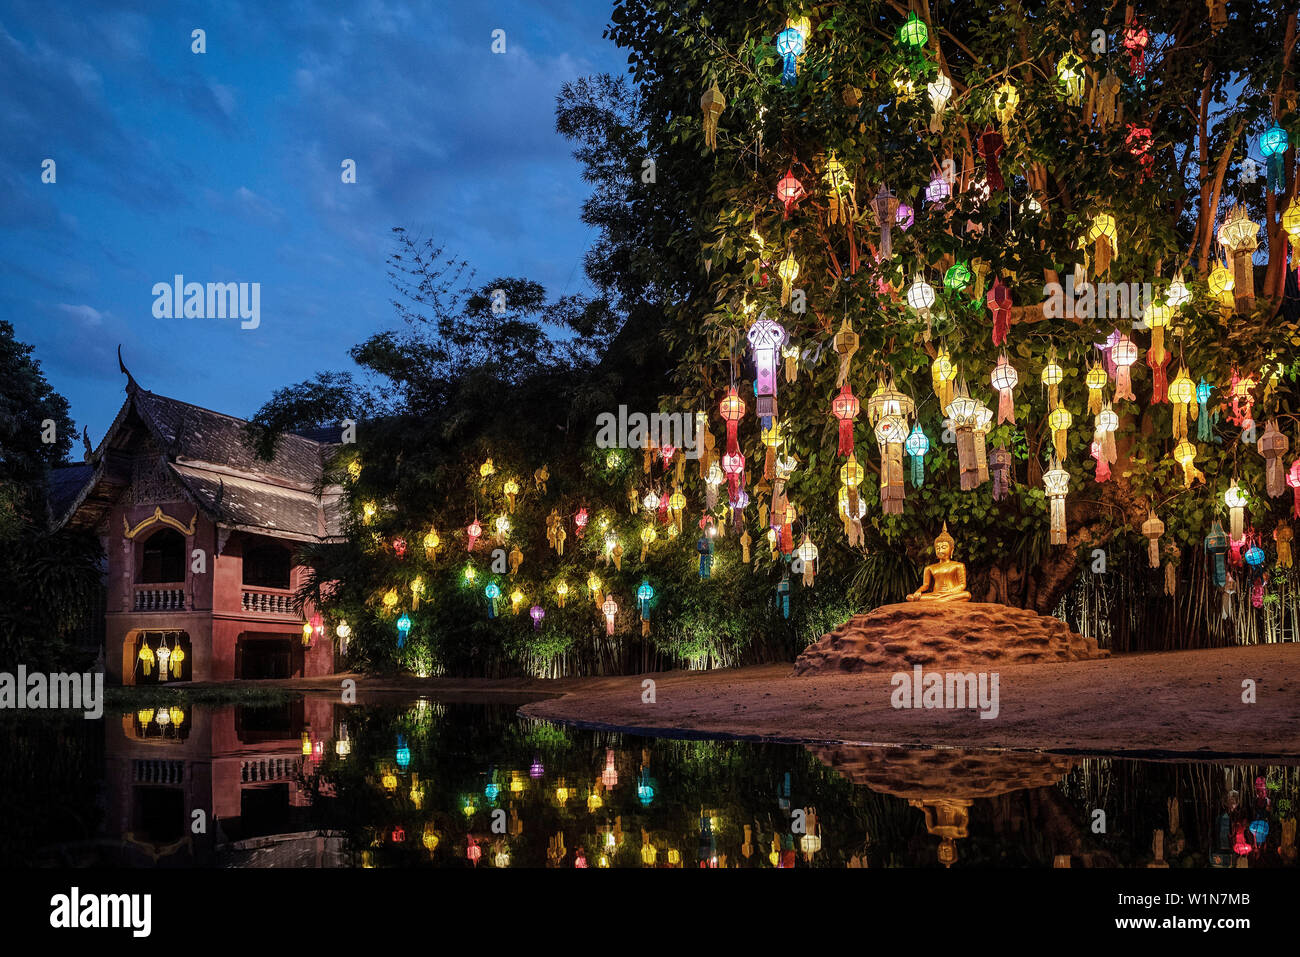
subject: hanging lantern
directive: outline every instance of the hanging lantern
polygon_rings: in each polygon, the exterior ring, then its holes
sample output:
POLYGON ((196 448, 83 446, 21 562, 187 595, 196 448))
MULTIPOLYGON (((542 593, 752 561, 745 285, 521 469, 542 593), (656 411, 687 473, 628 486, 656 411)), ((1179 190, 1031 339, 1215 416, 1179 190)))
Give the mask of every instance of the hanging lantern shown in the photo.
POLYGON ((797 556, 803 563, 803 585, 813 586, 816 572, 816 565, 819 555, 819 550, 806 532, 796 552, 797 556))
POLYGON ((761 431, 761 440, 765 449, 763 479, 770 480, 775 476, 775 465, 777 449, 783 440, 781 427, 779 421, 773 420, 770 426, 761 431))
POLYGON ((1252 568, 1256 569, 1264 563, 1266 556, 1265 551, 1256 544, 1252 544, 1246 550, 1244 556, 1245 563, 1252 568))
POLYGON ((483 530, 481 525, 476 518, 467 528, 468 551, 472 552, 483 530))
POLYGON ((642 547, 640 555, 640 561, 645 563, 649 547, 657 538, 657 532, 655 528, 652 524, 648 524, 642 527, 640 534, 640 539, 642 543, 642 547))
POLYGON ((736 454, 724 454, 722 461, 722 469, 727 478, 730 501, 736 501, 740 488, 740 484, 745 468, 745 457, 737 452, 736 454))
POLYGON ((1184 482, 1185 488, 1190 488, 1195 479, 1204 480, 1204 475, 1195 467, 1194 462, 1196 454, 1195 446, 1185 438, 1175 446, 1173 454, 1174 459, 1183 468, 1184 482))
POLYGON ((501 592, 499 587, 494 581, 485 586, 484 593, 488 602, 489 614, 489 618, 492 619, 496 617, 498 612, 497 602, 500 597, 501 592))
POLYGON ((1247 494, 1239 486, 1234 478, 1224 496, 1224 500, 1230 510, 1230 535, 1233 542, 1241 541, 1244 536, 1244 519, 1245 509, 1249 501, 1247 494))
POLYGON ((963 262, 957 262, 946 271, 944 278, 944 285, 949 291, 957 292, 965 288, 973 278, 973 274, 969 266, 963 262))
MULTIPOLYGON (((883 515, 902 514, 905 490, 903 464, 903 446, 908 434, 905 420, 901 415, 885 414, 877 421, 875 432, 881 454, 880 495, 883 515)), ((844 480, 845 472, 842 468, 840 479, 844 480)), ((850 462, 856 469, 857 463, 851 458, 850 462)), ((851 497, 856 500, 856 487, 851 497)))
MULTIPOLYGON (((986 168, 985 180, 988 190, 1003 190, 1005 185, 998 162, 1005 146, 1004 137, 990 124, 979 137, 977 144, 978 151, 985 162, 986 168)), ((989 195, 986 190, 981 200, 987 200, 989 195)))
POLYGON ((312 637, 312 627, 310 623, 304 622, 302 626, 302 644, 304 648, 310 648, 312 637))
POLYGON ((860 402, 853 394, 850 384, 846 381, 832 403, 832 413, 839 423, 838 433, 839 439, 837 455, 852 456, 854 449, 854 421, 860 411, 860 402))
POLYGON ((1139 350, 1135 343, 1126 335, 1121 335, 1111 350, 1111 359, 1116 367, 1116 383, 1115 398, 1136 401, 1136 397, 1132 390, 1131 375, 1131 368, 1136 362, 1139 356, 1139 350))
POLYGON ((859 342, 859 337, 852 329, 846 316, 842 321, 840 329, 836 334, 833 340, 833 345, 836 352, 840 357, 840 365, 836 384, 842 386, 847 382, 851 361, 858 348, 859 342))
POLYGON ((399 617, 396 623, 397 630, 399 635, 397 644, 398 648, 403 648, 412 626, 412 622, 409 616, 405 613, 399 617))
POLYGON ((714 461, 710 465, 705 479, 706 487, 706 508, 710 510, 716 507, 719 487, 724 480, 724 475, 718 462, 714 461))
POLYGON ((1099 363, 1095 363, 1085 377, 1085 384, 1089 392, 1088 408, 1090 413, 1096 415, 1101 411, 1103 390, 1109 382, 1109 378, 1105 370, 1099 363))
POLYGON ((878 252, 880 261, 892 258, 892 228, 896 221, 897 211, 900 201, 889 190, 883 182, 878 192, 871 202, 871 207, 876 216, 880 229, 880 240, 878 252))
POLYGON ((1224 587, 1227 583, 1226 555, 1228 551, 1229 541, 1228 537, 1224 532, 1220 523, 1215 519, 1204 541, 1204 548, 1208 556, 1212 581, 1217 587, 1224 587))
POLYGON ((1300 195, 1296 195, 1283 213, 1281 224, 1289 239, 1293 263, 1300 258, 1300 195))
MULTIPOLYGON (((426 585, 423 576, 416 576, 410 583, 410 589, 412 593, 412 608, 418 610, 420 601, 424 597, 426 590, 426 585)), ((316 630, 318 634, 322 632, 323 626, 319 626, 319 616, 316 616, 317 625, 316 630)))
POLYGON ((1110 476, 1110 465, 1114 463, 1117 457, 1114 436, 1118 428, 1119 420, 1108 401, 1096 417, 1092 453, 1097 463, 1096 482, 1105 482, 1110 476))
POLYGON ((678 485, 674 490, 669 498, 669 507, 672 513, 673 523, 680 533, 682 527, 682 516, 686 503, 686 497, 678 485))
POLYGON ((569 589, 569 587, 566 581, 562 579, 556 584, 557 606, 564 609, 569 589))
POLYGON ((1278 430, 1276 419, 1271 419, 1266 422, 1265 431, 1257 442, 1257 449, 1266 461, 1266 490, 1269 497, 1277 497, 1282 495, 1286 486, 1285 470, 1282 463, 1282 456, 1289 450, 1289 439, 1278 430))
POLYGON ((1210 293, 1219 303, 1222 310, 1229 311, 1233 308, 1235 300, 1232 294, 1235 287, 1235 281, 1232 274, 1221 262, 1212 269, 1207 278, 1207 288, 1210 293))
POLYGON ((394 588, 390 588, 382 595, 382 602, 386 612, 391 613, 395 608, 399 600, 398 591, 394 588))
POLYGON ((828 218, 830 223, 851 222, 856 214, 856 206, 852 182, 843 164, 831 153, 828 159, 826 173, 827 184, 828 218), (844 209, 847 201, 848 209, 844 209))
POLYGON ((930 447, 929 440, 917 422, 903 445, 910 458, 911 481, 915 488, 923 487, 924 479, 924 458, 930 447))
POLYGON ((1300 458, 1297 458, 1291 465, 1286 477, 1287 484, 1293 488, 1293 518, 1300 518, 1300 458))
MULTIPOLYGON (((175 648, 172 650, 170 658, 170 667, 173 678, 179 679, 182 677, 183 663, 187 655, 178 642, 175 648)), ((177 708, 171 708, 170 712, 172 719, 174 725, 179 725, 183 720, 183 713, 177 708), (177 714, 181 715, 180 719, 176 718, 177 714)), ((308 639, 307 645, 311 644, 308 639)))
POLYGON ((776 190, 777 199, 783 205, 783 218, 788 219, 790 213, 801 199, 806 195, 803 185, 793 174, 792 166, 778 183, 776 190))
POLYGON ((710 88, 703 94, 700 104, 704 114, 703 125, 705 140, 707 146, 711 152, 716 151, 717 145, 717 134, 719 119, 726 106, 726 100, 718 86, 716 78, 712 82, 710 88))
POLYGON ((1057 363, 1054 349, 1049 353, 1048 362, 1041 374, 1040 379, 1042 383, 1048 390, 1048 405, 1050 409, 1060 405, 1059 394, 1059 384, 1064 378, 1064 370, 1057 363))
POLYGON ((1155 569, 1160 567, 1160 555, 1158 541, 1165 531, 1165 524, 1157 517, 1153 511, 1149 511, 1148 517, 1142 526, 1142 531, 1149 541, 1148 549, 1149 567, 1155 569))
POLYGON ((1012 457, 1010 451, 1004 447, 1000 447, 991 454, 992 492, 993 500, 998 503, 1008 494, 1011 482, 1011 473, 1012 457))
POLYGON ((858 508, 858 489, 865 477, 865 472, 859 464, 854 456, 850 455, 848 461, 840 468, 839 473, 840 482, 846 491, 847 502, 850 514, 855 513, 858 508))
POLYGON ((423 537, 423 545, 425 549, 427 558, 432 561, 436 559, 437 551, 441 543, 440 537, 436 530, 432 529, 423 537))
POLYGON ((1254 310, 1254 281, 1252 257, 1259 244, 1258 235, 1261 227, 1251 220, 1245 207, 1238 205, 1231 208, 1217 234, 1218 241, 1224 248, 1232 264, 1232 288, 1236 309, 1239 314, 1246 315, 1254 310))
POLYGON ((969 396, 965 383, 961 383, 955 391, 953 400, 945 409, 945 413, 949 418, 956 434, 961 486, 962 490, 970 490, 979 486, 979 466, 975 447, 976 441, 974 430, 979 404, 969 396))
POLYGON ((1058 406, 1048 414, 1048 425, 1053 434, 1054 450, 1057 459, 1064 459, 1066 455, 1066 444, 1067 432, 1073 421, 1072 414, 1063 406, 1058 406))
POLYGON ((523 592, 517 587, 512 590, 509 598, 512 613, 517 614, 521 605, 525 598, 523 592))
MULTIPOLYGON (((776 368, 778 351, 788 340, 788 333, 780 323, 767 318, 765 311, 763 316, 752 324, 747 333, 747 338, 752 350, 756 373, 755 385, 756 397, 756 414, 760 419, 763 428, 767 428, 777 413, 777 395, 776 368)), ((793 258, 789 257, 786 262, 792 264, 793 258)), ((787 275, 782 271, 783 281, 787 275)), ((786 263, 780 268, 785 269, 786 263)))
POLYGON ((1082 59, 1072 51, 1068 51, 1059 60, 1057 66, 1057 75, 1058 81, 1064 92, 1067 102, 1076 106, 1081 104, 1084 90, 1085 78, 1082 59))
POLYGON ((642 624, 642 636, 648 636, 650 632, 649 625, 649 619, 651 603, 655 593, 653 587, 644 579, 636 593, 642 624))
POLYGON ((1145 52, 1150 41, 1150 37, 1147 28, 1140 26, 1134 18, 1126 25, 1123 36, 1122 43, 1130 56, 1129 69, 1134 77, 1139 78, 1144 77, 1146 66, 1145 52))
POLYGON ((800 348, 796 345, 791 344, 782 347, 781 352, 785 374, 785 379, 788 385, 796 382, 798 369, 798 360, 800 356, 800 348))
POLYGON ((737 434, 738 423, 745 414, 746 407, 744 401, 739 397, 736 388, 732 386, 720 404, 721 415, 726 424, 727 436, 726 450, 728 454, 739 454, 737 434))
POLYGON ((926 320, 928 325, 931 315, 931 308, 936 300, 935 290, 920 276, 916 275, 906 294, 907 302, 919 318, 926 320))
POLYGON ((782 83, 787 86, 793 86, 797 78, 797 63, 798 57, 802 56, 805 48, 805 35, 793 26, 789 26, 776 36, 776 50, 783 59, 782 83))
POLYGON ((1197 416, 1196 397, 1196 389, 1189 376, 1185 367, 1182 367, 1169 387, 1168 397, 1173 407, 1173 438, 1178 441, 1187 437, 1187 422, 1189 411, 1193 419, 1197 416))
POLYGON ((1210 414, 1208 410, 1208 402, 1213 388, 1202 378, 1197 386, 1198 414, 1198 441, 1210 441, 1212 437, 1212 423, 1210 414))
POLYGON ((935 79, 927 84, 927 91, 930 99, 932 110, 932 115, 929 126, 930 132, 938 133, 942 131, 944 111, 953 91, 952 83, 948 76, 940 69, 935 79))
POLYGON ((927 186, 925 193, 925 199, 932 204, 941 204, 951 196, 951 187, 947 180, 942 173, 936 173, 927 186))
POLYGON ((1054 545, 1066 544, 1067 539, 1065 516, 1065 501, 1068 490, 1070 474, 1061 467, 1057 459, 1053 457, 1050 469, 1043 474, 1044 486, 1050 501, 1050 542, 1054 545))
POLYGON ((508 506, 508 513, 513 514, 516 506, 517 496, 519 492, 519 487, 518 483, 515 479, 511 478, 506 480, 503 486, 503 492, 507 498, 508 506))
POLYGON ((1003 422, 1015 423, 1014 403, 1013 390, 1018 382, 1018 374, 1013 366, 1009 362, 1007 356, 1002 354, 990 377, 993 387, 999 394, 998 416, 997 421, 1000 426, 1003 422))
POLYGON ((507 516, 501 515, 495 519, 493 525, 494 537, 496 544, 503 544, 508 536, 511 526, 507 516))
POLYGON ((155 653, 148 643, 147 639, 142 639, 142 645, 137 657, 140 662, 142 667, 143 674, 146 678, 151 675, 156 659, 155 653))
POLYGON ((914 224, 914 209, 909 205, 900 202, 896 215, 896 224, 905 232, 914 224))
POLYGON ((1093 271, 1096 276, 1108 271, 1111 261, 1118 256, 1118 240, 1116 220, 1112 214, 1106 213, 1095 214, 1086 236, 1087 241, 1093 244, 1093 271))
POLYGON ((779 265, 777 272, 782 281, 781 305, 785 306, 789 304, 793 287, 793 283, 799 274, 800 268, 791 250, 779 265))
POLYGON ((1281 567, 1290 569, 1293 564, 1293 558, 1291 545, 1294 534, 1290 525, 1280 524, 1274 530, 1273 535, 1277 550, 1277 564, 1281 567))
POLYGON ((1005 129, 1011 120, 1019 101, 1019 93, 1010 81, 1005 81, 997 87, 993 95, 993 107, 1001 126, 1005 129))
POLYGON ((533 622, 534 630, 540 630, 541 623, 545 615, 544 609, 539 605, 534 604, 531 608, 529 614, 533 622))
POLYGON ((946 346, 939 349, 931 367, 933 387, 941 408, 946 409, 953 399, 953 384, 957 376, 957 369, 951 358, 946 346))
POLYGON ((900 28, 898 35, 899 42, 914 52, 925 46, 928 41, 928 28, 925 22, 920 19, 914 10, 908 14, 905 22, 900 28))
POLYGON ((1285 190, 1284 159, 1289 145, 1288 132, 1275 123, 1260 136, 1259 143, 1260 149, 1266 160, 1268 189, 1272 192, 1280 194, 1285 190))
POLYGON ((576 538, 581 539, 585 539, 585 530, 589 522, 589 514, 585 505, 580 507, 574 517, 576 538))
POLYGON ((986 296, 986 303, 992 315, 993 322, 992 341, 995 346, 1005 345, 1009 331, 1011 306, 1011 299, 1009 291, 998 277, 986 296))

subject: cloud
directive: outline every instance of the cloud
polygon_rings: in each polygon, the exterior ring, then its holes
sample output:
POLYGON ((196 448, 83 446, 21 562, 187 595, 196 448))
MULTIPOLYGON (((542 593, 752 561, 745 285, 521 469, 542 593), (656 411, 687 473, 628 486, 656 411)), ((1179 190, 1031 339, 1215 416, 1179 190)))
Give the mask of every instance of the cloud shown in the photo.
POLYGON ((90 328, 101 326, 105 318, 105 314, 91 306, 83 304, 75 305, 60 303, 55 306, 60 312, 83 326, 90 328))

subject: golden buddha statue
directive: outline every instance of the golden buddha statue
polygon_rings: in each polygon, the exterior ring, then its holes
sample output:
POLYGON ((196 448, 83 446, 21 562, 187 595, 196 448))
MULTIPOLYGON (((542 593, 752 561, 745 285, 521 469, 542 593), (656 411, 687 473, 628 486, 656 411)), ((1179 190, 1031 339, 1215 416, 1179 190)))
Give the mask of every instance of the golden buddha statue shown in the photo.
POLYGON ((924 570, 922 585, 918 590, 906 596, 906 601, 934 601, 953 602, 970 601, 971 595, 967 589, 966 570, 965 565, 951 559, 956 543, 947 530, 945 521, 941 535, 934 540, 934 549, 937 562, 928 566, 924 570))

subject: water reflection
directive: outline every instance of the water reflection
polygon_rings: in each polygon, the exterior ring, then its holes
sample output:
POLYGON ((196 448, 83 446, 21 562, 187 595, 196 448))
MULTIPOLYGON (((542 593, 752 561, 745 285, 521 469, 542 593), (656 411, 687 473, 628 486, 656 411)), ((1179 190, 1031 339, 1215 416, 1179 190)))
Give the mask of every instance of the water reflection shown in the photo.
POLYGON ((588 867, 1295 867, 1297 768, 1067 757, 1032 753, 830 747, 647 738, 566 728, 516 717, 516 706, 406 701, 360 707, 308 696, 273 707, 145 707, 99 724, 44 716, 0 723, 0 762, 17 771, 0 790, 0 813, 15 824, 0 836, 3 863, 143 866, 588 867))

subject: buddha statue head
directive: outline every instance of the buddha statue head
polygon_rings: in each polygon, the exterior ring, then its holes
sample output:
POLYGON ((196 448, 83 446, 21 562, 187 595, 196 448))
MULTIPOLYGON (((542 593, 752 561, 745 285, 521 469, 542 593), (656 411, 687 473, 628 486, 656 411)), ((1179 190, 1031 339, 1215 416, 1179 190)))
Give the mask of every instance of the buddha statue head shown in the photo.
POLYGON ((952 559, 955 548, 955 541, 947 530, 945 521, 941 534, 934 541, 934 550, 936 558, 940 563, 952 559))

